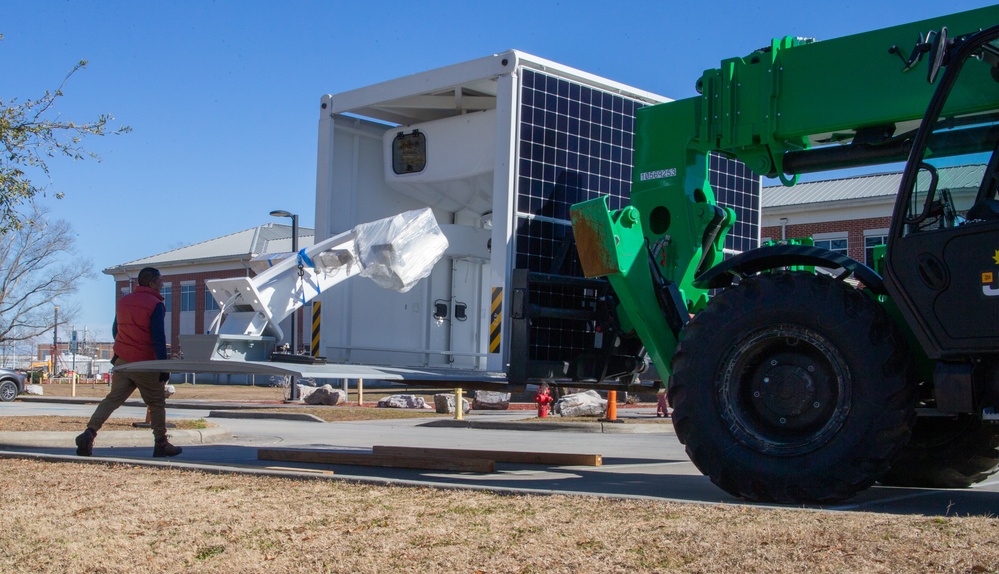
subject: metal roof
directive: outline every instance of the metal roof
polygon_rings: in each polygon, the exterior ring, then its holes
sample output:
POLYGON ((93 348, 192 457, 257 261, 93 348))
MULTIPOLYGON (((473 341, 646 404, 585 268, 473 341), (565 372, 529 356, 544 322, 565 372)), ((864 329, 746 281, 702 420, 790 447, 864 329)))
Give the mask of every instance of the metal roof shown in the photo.
MULTIPOLYGON (((791 187, 779 186, 764 187, 762 194, 762 208, 770 208, 797 205, 896 196, 901 179, 901 171, 860 176, 850 178, 801 183, 791 187)), ((940 179, 938 187, 954 190, 965 188, 978 188, 986 166, 982 164, 969 165, 939 168, 938 172, 940 179)))
MULTIPOLYGON (((120 272, 127 268, 137 268, 147 266, 163 266, 173 264, 190 264, 214 261, 248 259, 260 254, 291 252, 291 225, 268 223, 267 224, 189 245, 169 251, 113 266, 104 270, 105 275, 120 272)), ((299 227, 299 247, 308 247, 314 244, 314 229, 299 227)))

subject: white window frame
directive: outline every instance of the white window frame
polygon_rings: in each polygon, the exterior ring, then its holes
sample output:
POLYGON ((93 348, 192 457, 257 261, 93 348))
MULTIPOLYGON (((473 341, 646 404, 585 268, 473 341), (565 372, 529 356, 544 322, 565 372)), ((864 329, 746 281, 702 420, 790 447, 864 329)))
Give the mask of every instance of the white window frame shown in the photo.
POLYGON ((196 289, 196 284, 193 282, 185 282, 181 284, 180 295, 180 312, 193 312, 197 310, 196 297, 197 292, 196 289), (185 305, 185 296, 190 295, 190 306, 185 305))
POLYGON ((878 229, 864 230, 864 259, 863 263, 869 267, 873 267, 872 263, 868 255, 868 250, 875 246, 868 246, 867 242, 868 238, 877 237, 882 239, 881 245, 886 244, 889 233, 889 228, 882 228, 878 229))
POLYGON ((839 231, 833 232, 816 233, 811 236, 817 247, 819 242, 829 241, 829 242, 842 240, 847 244, 841 249, 833 249, 831 246, 825 247, 831 251, 849 256, 849 233, 845 231, 839 231))

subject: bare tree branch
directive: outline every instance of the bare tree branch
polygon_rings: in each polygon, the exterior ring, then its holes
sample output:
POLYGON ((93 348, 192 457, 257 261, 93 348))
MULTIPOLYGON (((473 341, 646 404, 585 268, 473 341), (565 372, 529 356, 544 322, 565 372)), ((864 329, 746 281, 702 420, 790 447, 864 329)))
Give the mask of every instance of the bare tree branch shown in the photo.
MULTIPOLYGON (((6 102, 0 97, 0 144, 4 153, 0 153, 0 232, 18 228, 26 223, 28 215, 20 212, 20 207, 29 203, 36 195, 45 193, 46 188, 35 184, 27 172, 32 171, 39 172, 47 178, 49 174, 48 160, 58 155, 78 160, 89 158, 100 161, 100 156, 83 148, 82 143, 87 136, 102 136, 110 134, 123 134, 132 131, 128 125, 112 129, 109 124, 115 119, 107 114, 99 115, 95 121, 79 123, 49 117, 58 98, 63 97, 63 90, 72 75, 86 67, 87 61, 81 60, 67 74, 55 91, 46 91, 42 97, 19 102, 15 97, 6 102)), ((57 192, 54 197, 61 198, 63 194, 57 192)))
POLYGON ((48 221, 47 212, 36 207, 21 227, 0 234, 0 326, 0 342, 31 340, 52 329, 54 320, 54 305, 60 305, 60 324, 72 320, 76 307, 69 300, 76 292, 79 281, 93 277, 93 262, 88 258, 79 257, 75 249, 74 233, 69 223, 64 220, 48 221))

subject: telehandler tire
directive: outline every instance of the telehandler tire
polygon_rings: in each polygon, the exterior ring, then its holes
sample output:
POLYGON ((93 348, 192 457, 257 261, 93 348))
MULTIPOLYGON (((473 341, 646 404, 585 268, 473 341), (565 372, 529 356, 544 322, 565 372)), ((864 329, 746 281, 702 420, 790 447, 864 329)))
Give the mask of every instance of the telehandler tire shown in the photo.
POLYGON ((755 501, 785 503, 827 503, 845 499, 868 487, 888 471, 890 464, 908 441, 915 418, 915 386, 907 383, 908 357, 902 337, 881 307, 860 291, 831 277, 807 273, 777 272, 750 277, 716 297, 686 325, 673 360, 669 396, 676 433, 696 467, 727 493, 755 501))
POLYGON ((918 417, 910 441, 892 465, 891 470, 879 480, 884 485, 931 488, 967 488, 986 479, 999 469, 999 425, 985 422, 979 416, 962 415, 954 417, 918 417))

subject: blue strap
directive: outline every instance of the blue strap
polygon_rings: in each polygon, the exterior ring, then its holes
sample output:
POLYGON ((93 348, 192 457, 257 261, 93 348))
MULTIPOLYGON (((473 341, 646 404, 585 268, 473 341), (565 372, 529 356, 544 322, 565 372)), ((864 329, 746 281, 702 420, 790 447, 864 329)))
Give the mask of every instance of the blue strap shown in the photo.
POLYGON ((314 262, 310 259, 306 253, 306 248, 302 248, 297 255, 297 259, 298 265, 303 266, 307 266, 312 268, 316 268, 314 262))
MULTIPOLYGON (((306 253, 306 247, 299 250, 297 257, 297 262, 299 266, 304 267, 306 266, 315 269, 315 264, 306 253)), ((307 303, 303 288, 302 295, 302 302, 303 306, 307 303)), ((316 286, 317 294, 321 294, 321 289, 317 282, 316 286)))

